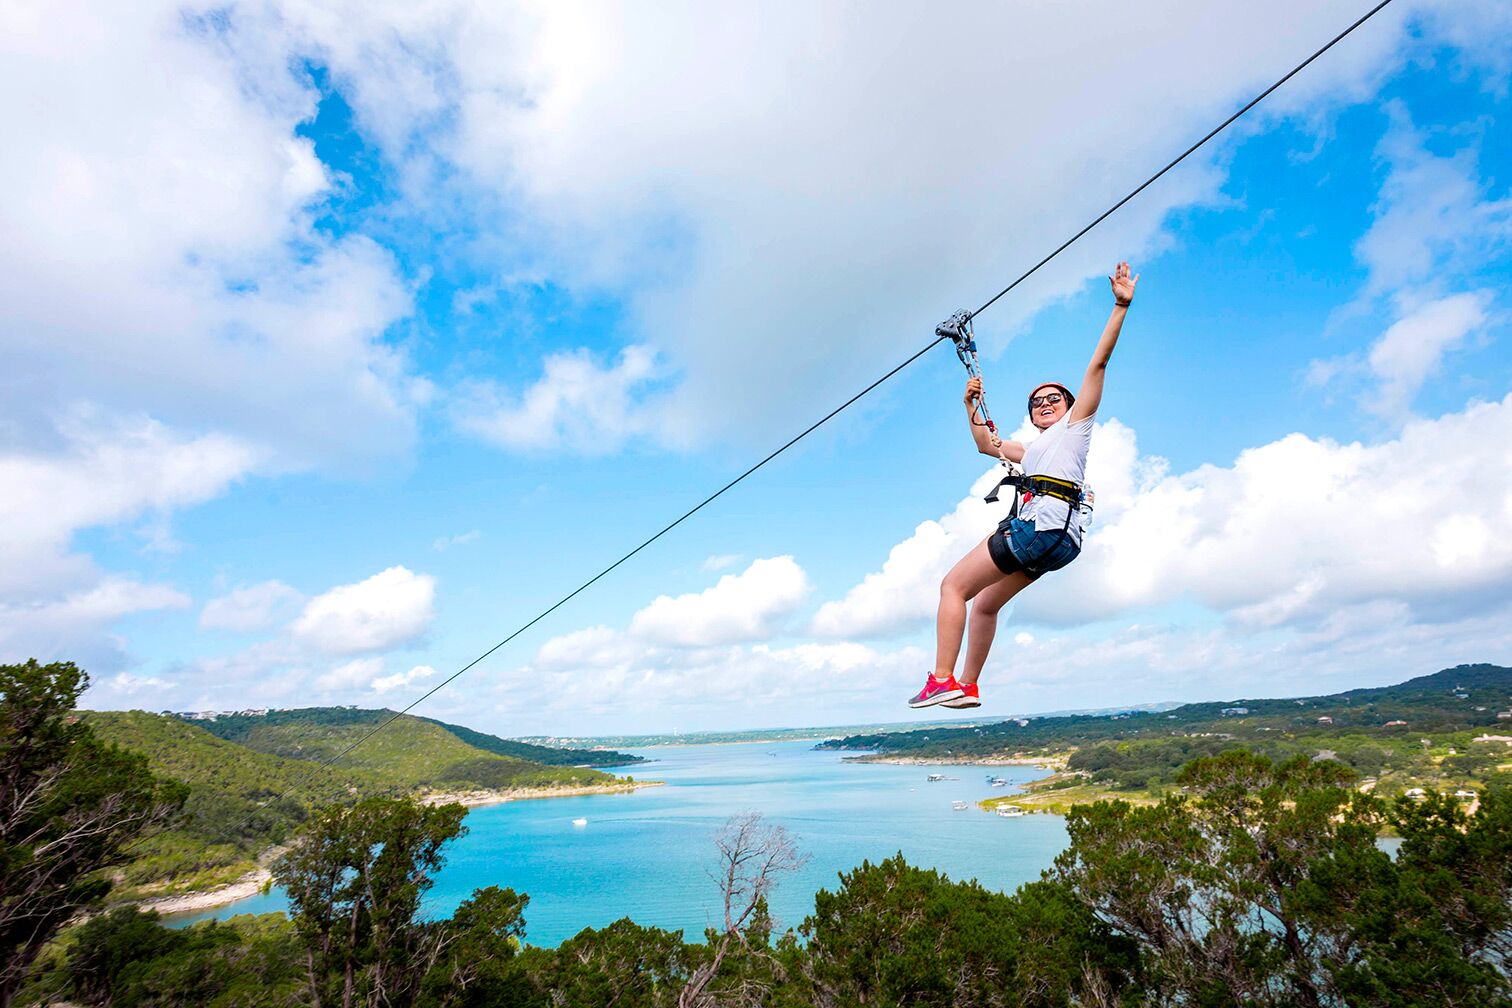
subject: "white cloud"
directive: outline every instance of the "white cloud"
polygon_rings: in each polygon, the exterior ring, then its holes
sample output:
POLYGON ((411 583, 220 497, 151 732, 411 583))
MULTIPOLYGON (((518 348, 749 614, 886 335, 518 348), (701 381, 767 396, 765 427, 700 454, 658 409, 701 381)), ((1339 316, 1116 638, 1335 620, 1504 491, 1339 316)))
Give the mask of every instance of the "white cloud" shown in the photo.
POLYGON ((369 691, 375 693, 385 693, 435 675, 437 670, 427 665, 414 665, 409 671, 384 675, 385 661, 382 657, 365 657, 352 660, 335 667, 315 681, 315 688, 330 694, 349 695, 355 692, 369 691))
POLYGON ((92 567, 86 558, 67 553, 73 533, 82 528, 128 521, 142 515, 192 505, 214 497, 261 460, 260 454, 246 443, 223 435, 183 436, 150 419, 110 422, 85 411, 74 414, 58 426, 58 440, 48 451, 0 450, 0 479, 8 489, 0 498, 0 527, 7 529, 0 541, 0 598, 41 597, 92 578, 92 567))
POLYGON ((1128 502, 1127 509, 1090 533, 1085 555, 1059 575, 1053 592, 1048 581, 1023 594, 1017 618, 1082 622, 1180 599, 1194 599, 1218 613, 1236 612, 1261 621, 1315 622, 1333 609, 1379 601, 1400 602, 1421 619, 1480 605, 1475 596, 1505 591, 1512 582, 1512 458, 1503 447, 1512 441, 1512 397, 1434 419, 1409 422, 1397 438, 1380 444, 1340 443, 1296 434, 1242 453, 1230 467, 1210 466, 1165 477, 1128 502), (1475 553, 1463 548, 1474 529, 1475 553))
MULTIPOLYGON (((1512 454, 1511 396, 1499 402, 1474 404, 1461 412, 1409 423, 1398 438, 1377 445, 1343 444, 1298 434, 1244 452, 1229 466, 1204 465, 1187 473, 1167 474, 1163 462, 1146 466, 1137 459, 1132 432, 1109 422, 1094 433, 1088 478, 1098 490, 1099 512, 1080 559, 1028 589, 1015 600, 1014 620, 1022 623, 1086 624, 1187 599, 1254 626, 1316 623, 1338 608, 1380 602, 1401 603, 1419 620, 1489 604, 1488 596, 1505 599, 1512 588, 1512 454)), ((968 497, 944 520, 925 523, 843 599, 823 605, 814 620, 814 632, 862 637, 920 628, 933 617, 939 576, 992 525, 995 517, 968 497)))
POLYGON ((481 536, 481 532, 475 529, 467 532, 447 537, 439 537, 432 541, 432 549, 439 553, 455 546, 464 545, 477 541, 481 536))
POLYGON ((743 558, 740 554, 716 554, 706 558, 701 565, 701 569, 707 572, 718 572, 734 566, 741 562, 743 558))
MULTIPOLYGON (((314 113, 319 94, 288 53, 269 53, 228 31, 222 14, 166 0, 130 4, 63 8, 10 3, 0 13, 6 58, 0 62, 0 109, 7 126, 7 156, 0 160, 0 272, 6 279, 0 314, 0 375, 24 376, 24 393, 7 397, 0 423, 0 473, 10 488, 0 506, 0 603, 44 608, 118 576, 98 573, 90 557, 70 552, 80 530, 138 522, 150 548, 173 548, 171 513, 218 497, 242 477, 322 466, 351 470, 405 453, 428 388, 383 336, 409 310, 410 294, 390 253, 361 236, 331 237, 313 225, 335 181, 296 129, 314 113)), ((76 654, 121 650, 100 624, 76 654)))
POLYGON ((418 665, 413 667, 407 672, 376 678, 371 681, 369 686, 373 691, 381 693, 405 686, 436 675, 436 671, 433 667, 426 665, 418 665))
POLYGON ((332 184, 310 141, 295 132, 313 113, 318 94, 285 54, 270 57, 224 29, 227 20, 168 2, 52 10, 44 17, 7 12, 7 57, 0 72, 0 102, 12 143, 0 169, 0 215, 7 237, 0 254, 8 294, 0 305, 0 373, 28 374, 32 394, 16 400, 8 420, 26 443, 45 443, 52 415, 86 401, 107 415, 148 415, 176 430, 217 430, 271 451, 264 464, 282 469, 363 463, 404 451, 413 437, 414 409, 426 388, 406 374, 404 359, 380 340, 387 326, 407 312, 410 298, 388 253, 363 237, 327 238, 312 226, 318 202, 332 184))
POLYGON ((367 688, 384 670, 384 660, 380 657, 366 657, 349 661, 333 668, 315 682, 316 689, 328 692, 335 692, 367 688))
POLYGON ((74 534, 83 529, 146 519, 160 526, 173 510, 203 502, 223 492, 261 459, 260 452, 244 442, 224 435, 185 436, 149 419, 109 420, 85 409, 68 413, 55 427, 53 443, 45 448, 0 447, 0 480, 7 488, 0 501, 0 643, 0 652, 17 657, 50 656, 76 660, 99 672, 117 669, 126 657, 125 646, 112 627, 118 620, 138 612, 187 606, 189 600, 173 588, 142 583, 132 576, 100 571, 89 557, 73 551, 74 534))
POLYGON ((811 589, 805 573, 790 555, 756 560, 742 573, 722 576, 716 584, 700 593, 689 593, 677 597, 661 596, 635 614, 630 623, 630 634, 649 643, 685 647, 697 647, 763 639, 775 633, 785 619, 795 611, 811 589))
POLYGON ((1430 143, 1435 139, 1415 128, 1403 103, 1396 101, 1386 104, 1392 121, 1377 150, 1378 159, 1387 169, 1375 207, 1373 223, 1356 244, 1355 255, 1371 271, 1363 298, 1394 292, 1406 311, 1423 298, 1440 295, 1444 278, 1462 274, 1464 265, 1479 265, 1481 259, 1512 242, 1512 198, 1494 199, 1489 195, 1493 184, 1479 176, 1479 141, 1461 142, 1451 154, 1436 154, 1430 143))
POLYGON ((1487 90, 1505 93, 1505 78, 1512 70, 1512 54, 1504 43, 1506 38, 1512 37, 1512 9, 1494 0, 1481 2, 1447 7, 1433 3, 1422 5, 1420 15, 1428 27, 1428 35, 1442 40, 1444 44, 1467 54, 1462 59, 1456 54, 1450 57, 1460 70, 1465 63, 1488 67, 1494 76, 1483 84, 1487 90))
POLYGON ((587 666, 600 666, 617 664, 623 651, 621 634, 605 625, 582 629, 550 639, 538 650, 538 662, 545 667, 561 670, 570 669, 579 664, 587 666))
POLYGON ((1454 149, 1441 154, 1444 137, 1431 135, 1415 127, 1403 102, 1394 100, 1385 105, 1391 121, 1375 152, 1385 171, 1369 228, 1355 245, 1355 257, 1368 269, 1368 277, 1357 298, 1343 309, 1342 315, 1356 315, 1375 309, 1376 301, 1389 295, 1389 312, 1394 321, 1367 351, 1309 362, 1306 378, 1310 385, 1360 388, 1359 404, 1371 413, 1391 421, 1404 420, 1423 384, 1439 372, 1445 356, 1487 323, 1493 291, 1453 291, 1454 285, 1512 244, 1512 199, 1491 197, 1493 183, 1480 176, 1480 140, 1453 136, 1454 149))
POLYGON ((40 660, 72 660, 86 668, 98 670, 119 667, 125 659, 124 643, 109 629, 119 620, 139 613, 186 608, 191 599, 170 586, 144 583, 124 578, 106 576, 82 588, 51 597, 10 603, 0 601, 0 661, 17 661, 34 657, 40 660))
POLYGON ((327 654, 348 654, 388 649, 411 641, 425 632, 433 618, 435 580, 431 575, 416 574, 402 566, 394 566, 357 583, 336 587, 310 600, 290 628, 296 641, 327 654))
POLYGON ((109 679, 109 686, 118 693, 127 694, 133 694, 148 690, 157 691, 170 685, 166 680, 153 676, 137 676, 122 672, 109 679))
POLYGON ((662 596, 635 614, 627 630, 595 625, 545 641, 531 663, 504 675, 495 691, 496 709, 511 716, 521 713, 521 697, 558 718, 649 716, 658 722, 676 712, 695 717, 713 707, 740 705, 746 718, 772 718, 772 723, 792 723, 792 703, 812 704, 817 692, 829 700, 857 701, 880 688, 902 690, 925 669, 923 653, 912 647, 889 653, 853 641, 773 643, 782 620, 810 591, 804 572, 790 556, 756 560, 739 575, 726 575, 706 591, 673 598, 662 596), (572 687, 540 693, 542 682, 572 683, 572 687))
POLYGON ((85 591, 68 596, 53 605, 45 607, 40 611, 68 620, 106 621, 125 615, 159 609, 184 608, 190 604, 189 596, 167 586, 146 584, 124 579, 106 579, 85 591))
POLYGON ((644 347, 627 347, 612 366, 602 367, 584 350, 548 356, 541 380, 518 397, 491 383, 469 383, 458 391, 461 401, 454 414, 462 428, 504 447, 520 450, 539 450, 566 446, 585 454, 603 454, 647 430, 650 414, 635 398, 659 378, 654 353, 644 347))
POLYGON ((740 705, 745 723, 771 717, 773 724, 794 723, 794 704, 806 711, 800 720, 813 723, 813 703, 843 701, 848 705, 838 721, 850 720, 856 702, 887 690, 906 697, 926 668, 925 655, 915 647, 888 653, 855 642, 802 642, 785 648, 768 644, 733 644, 701 648, 665 647, 604 626, 560 636, 542 646, 533 663, 505 676, 495 691, 497 710, 513 715, 521 714, 524 695, 532 707, 551 712, 557 720, 613 715, 620 724, 627 715, 662 723, 673 712, 706 718, 712 709, 740 705), (574 688, 555 691, 549 697, 521 687, 555 681, 570 682, 574 688))
POLYGON ((244 633, 266 630, 289 618, 292 609, 305 599, 301 593, 280 581, 271 580, 254 585, 240 587, 227 594, 208 601, 201 612, 198 625, 204 629, 221 629, 244 633))
MULTIPOLYGON (((290 52, 315 53, 331 67, 364 128, 401 167, 407 202, 421 215, 468 206, 472 248, 508 284, 549 282, 579 295, 627 297, 633 353, 656 351, 679 385, 663 390, 631 368, 565 355, 600 392, 609 444, 640 433, 672 443, 755 429, 810 412, 914 346, 961 292, 991 292, 1027 262, 1025 250, 1054 247, 1069 221, 1085 219, 1129 188, 1131 165, 1156 165, 1345 24, 1337 8, 1289 1, 1258 24, 1243 4, 1220 5, 1198 19, 1180 2, 1156 2, 1133 20, 1081 16, 1060 5, 866 8, 814 4, 772 19, 765 11, 674 2, 651 10, 579 5, 310 4, 288 1, 264 20, 238 9, 229 19, 290 52), (949 72, 911 55, 950 52, 949 72), (1064 52, 1076 52, 1076 74, 1065 75, 1064 52)), ((1409 4, 1391 7, 1245 120, 1248 131, 1279 115, 1299 115, 1322 129, 1330 111, 1365 98, 1409 56, 1498 16, 1473 3, 1417 19, 1409 4)), ((1161 224, 1170 209, 1216 201, 1224 156, 1222 143, 1163 180, 982 321, 983 346, 999 350, 1024 319, 1049 300, 1076 290, 1121 254, 1135 259, 1168 243, 1161 224)), ((487 385, 461 422, 510 448, 565 444, 601 450, 562 419, 572 403, 551 375, 525 392, 487 385)), ((1503 61, 1484 46, 1464 58, 1503 61)))
POLYGON ((1372 411, 1383 416, 1397 418, 1405 413, 1425 381, 1439 373, 1444 355, 1464 343, 1467 337, 1485 324, 1492 294, 1489 290, 1454 295, 1424 304, 1396 322, 1372 345, 1367 355, 1368 366, 1380 385, 1366 400, 1372 411))
MULTIPOLYGON (((125 675, 95 680, 87 699, 96 709, 133 702, 132 694, 151 682, 160 706, 202 709, 299 704, 318 693, 330 702, 361 702, 365 694, 384 693, 435 674, 430 665, 412 665, 407 672, 386 674, 390 652, 410 646, 428 629, 433 618, 435 579, 397 565, 356 583, 336 586, 304 602, 303 610, 275 636, 255 641, 228 654, 206 656, 170 665, 161 676, 125 675)), ((51 636, 63 642, 56 653, 94 669, 103 663, 75 648, 80 626, 103 627, 127 614, 159 608, 184 608, 190 599, 164 586, 119 583, 70 601, 68 606, 14 612, 16 624, 38 632, 56 625, 62 628, 51 636)), ((247 633, 269 628, 305 598, 296 589, 276 580, 237 589, 207 603, 201 614, 201 626, 247 633)), ((11 611, 0 605, 0 660, 15 643, 3 631, 11 611)), ((123 659, 123 643, 100 630, 97 635, 110 642, 109 658, 118 666, 123 659)), ((37 654, 55 653, 38 647, 37 654)))

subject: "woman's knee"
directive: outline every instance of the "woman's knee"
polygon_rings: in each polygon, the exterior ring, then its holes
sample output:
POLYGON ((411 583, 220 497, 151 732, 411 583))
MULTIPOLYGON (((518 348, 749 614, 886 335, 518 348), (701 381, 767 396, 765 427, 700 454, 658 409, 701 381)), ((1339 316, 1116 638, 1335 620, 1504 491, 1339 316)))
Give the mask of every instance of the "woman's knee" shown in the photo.
POLYGON ((981 589, 970 577, 956 571, 951 571, 942 581, 940 587, 941 598, 955 601, 966 602, 977 596, 981 589))
POLYGON ((968 596, 962 583, 952 575, 947 575, 940 584, 939 592, 942 600, 964 602, 968 600, 968 596))
POLYGON ((979 620, 995 620, 1004 604, 1003 602, 991 600, 983 596, 978 596, 972 608, 972 618, 979 620))

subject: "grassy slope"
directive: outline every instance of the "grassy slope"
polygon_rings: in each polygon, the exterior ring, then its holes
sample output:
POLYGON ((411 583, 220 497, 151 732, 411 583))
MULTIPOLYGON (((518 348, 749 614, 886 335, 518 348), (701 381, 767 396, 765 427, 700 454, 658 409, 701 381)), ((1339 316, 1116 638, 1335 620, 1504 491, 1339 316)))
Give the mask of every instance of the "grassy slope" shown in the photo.
MULTIPOLYGON (((468 744, 439 723, 404 715, 371 736, 341 761, 343 765, 379 774, 385 780, 411 788, 485 788, 530 787, 564 784, 609 783, 613 776, 590 769, 545 765, 516 757, 496 755, 468 744)), ((218 719, 207 729, 256 751, 303 760, 329 760, 369 733, 391 712, 383 711, 348 711, 316 708, 309 711, 284 711, 257 718, 218 719)))
POLYGON ((389 712, 316 709, 310 717, 287 711, 265 718, 234 718, 190 723, 176 717, 142 712, 85 712, 83 716, 104 740, 146 755, 154 772, 190 785, 190 798, 175 828, 140 845, 137 858, 124 869, 118 895, 127 898, 201 889, 229 883, 256 867, 255 856, 289 836, 311 808, 359 795, 610 783, 613 775, 590 769, 551 766, 481 751, 436 723, 404 716, 379 732, 334 767, 311 762, 330 759, 375 726, 389 712))
MULTIPOLYGON (((579 751, 514 744, 525 750, 538 749, 558 762, 550 764, 512 751, 509 741, 428 719, 403 715, 367 740, 342 763, 374 769, 388 777, 419 787, 474 786, 488 788, 609 782, 611 775, 577 768, 579 751)), ((231 716, 204 723, 207 730, 223 738, 261 751, 303 759, 330 758, 392 716, 392 711, 343 708, 309 708, 274 711, 262 716, 231 716)), ((635 758, 617 754, 599 754, 632 762, 635 758)))
POLYGON ((313 801, 334 801, 345 795, 349 786, 369 787, 377 785, 377 778, 338 769, 315 772, 307 764, 258 751, 221 739, 198 725, 173 717, 139 711, 119 712, 83 712, 86 721, 100 737, 115 744, 146 755, 154 772, 195 785, 262 799, 293 789, 297 798, 313 801))
POLYGON ((135 860, 123 870, 121 895, 128 898, 158 892, 190 890, 228 883, 253 870, 257 852, 286 838, 311 806, 343 799, 354 791, 373 792, 384 790, 381 781, 371 774, 351 771, 313 771, 310 765, 253 751, 221 739, 175 717, 132 711, 128 712, 83 712, 87 722, 102 739, 146 756, 154 773, 189 784, 190 796, 176 827, 140 845, 135 860))

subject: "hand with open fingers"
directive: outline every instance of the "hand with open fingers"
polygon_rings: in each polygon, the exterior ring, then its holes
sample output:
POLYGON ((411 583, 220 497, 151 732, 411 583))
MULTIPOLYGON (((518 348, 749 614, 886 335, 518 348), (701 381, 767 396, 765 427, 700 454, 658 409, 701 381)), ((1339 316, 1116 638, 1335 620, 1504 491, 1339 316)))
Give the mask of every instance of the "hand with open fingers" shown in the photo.
POLYGON ((972 377, 967 381, 964 397, 965 404, 969 406, 973 404, 982 397, 983 392, 982 387, 982 382, 980 377, 972 377))
POLYGON ((1131 303, 1139 277, 1138 273, 1131 276, 1130 265, 1125 261, 1120 261, 1117 266, 1114 273, 1109 278, 1116 304, 1126 306, 1131 303))

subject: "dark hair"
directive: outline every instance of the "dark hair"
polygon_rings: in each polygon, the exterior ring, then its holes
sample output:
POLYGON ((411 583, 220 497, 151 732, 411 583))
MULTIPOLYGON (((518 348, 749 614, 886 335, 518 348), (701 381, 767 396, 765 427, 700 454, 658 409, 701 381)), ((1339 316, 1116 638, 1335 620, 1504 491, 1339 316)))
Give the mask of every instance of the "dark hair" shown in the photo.
MULTIPOLYGON (((1075 404, 1075 397, 1067 387, 1057 382, 1043 382, 1033 388, 1028 398, 1032 399, 1035 393, 1041 389, 1049 387, 1058 390, 1066 398, 1068 409, 1075 404)), ((1029 405, 1028 409, 1032 412, 1033 407, 1029 405)))

